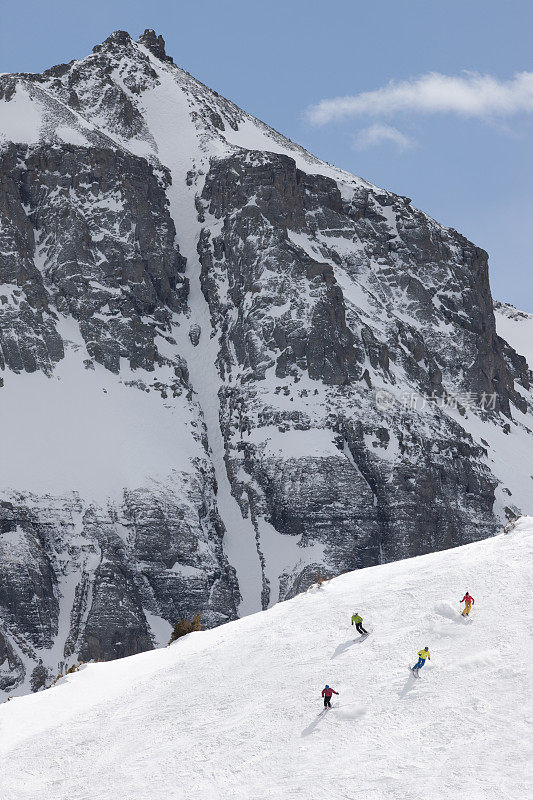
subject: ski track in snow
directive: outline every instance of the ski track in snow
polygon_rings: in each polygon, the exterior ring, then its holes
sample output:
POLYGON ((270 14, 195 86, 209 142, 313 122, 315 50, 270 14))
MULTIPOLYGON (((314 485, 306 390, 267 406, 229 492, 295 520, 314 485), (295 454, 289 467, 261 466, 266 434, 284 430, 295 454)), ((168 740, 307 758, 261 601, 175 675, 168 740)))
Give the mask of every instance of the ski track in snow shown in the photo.
POLYGON ((529 796, 527 708, 529 657, 527 629, 531 615, 531 582, 529 571, 533 541, 533 518, 524 518, 510 533, 455 549, 349 573, 271 609, 206 632, 192 634, 167 648, 112 662, 88 665, 45 692, 18 698, 0 707, 0 800, 219 800, 314 800, 318 795, 337 800, 400 800, 417 796, 438 800, 522 800, 529 796), (349 622, 355 606, 372 625, 372 635, 361 641, 349 622), (432 657, 415 680, 406 669, 426 643, 432 657), (476 599, 471 622, 461 619, 458 602, 467 588, 476 599), (324 713, 320 692, 326 682, 341 693, 324 713))

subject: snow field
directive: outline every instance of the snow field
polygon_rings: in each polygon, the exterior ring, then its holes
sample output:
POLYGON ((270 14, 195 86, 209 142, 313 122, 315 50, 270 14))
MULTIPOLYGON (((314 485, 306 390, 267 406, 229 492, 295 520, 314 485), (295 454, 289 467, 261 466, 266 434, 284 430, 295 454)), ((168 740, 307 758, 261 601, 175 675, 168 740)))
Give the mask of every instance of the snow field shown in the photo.
POLYGON ((510 533, 452 550, 349 573, 271 609, 206 632, 192 634, 167 648, 104 664, 90 664, 45 692, 16 699, 0 707, 0 800, 127 800, 273 800, 307 800, 313 798, 388 800, 419 796, 440 800, 508 800, 528 797, 527 707, 530 649, 527 628, 531 614, 530 560, 533 541, 533 518, 524 518, 510 533), (432 656, 416 680, 407 669, 426 643, 432 656), (476 599, 471 621, 460 618, 459 600, 467 588, 476 599), (320 692, 326 682, 340 692, 331 709, 323 713, 320 692), (352 611, 359 611, 372 634, 362 640, 350 625, 352 611))
POLYGON ((156 391, 147 393, 126 385, 125 381, 146 378, 150 381, 160 376, 139 370, 133 372, 124 365, 120 379, 99 365, 93 371, 84 369, 76 353, 69 351, 50 378, 40 372, 15 374, 7 372, 0 402, 0 414, 7 423, 3 429, 2 457, 0 461, 0 486, 59 496, 75 490, 88 502, 104 504, 109 500, 121 500, 124 490, 145 486, 158 479, 171 480, 168 476, 174 471, 190 472, 192 459, 206 457, 201 444, 191 433, 191 409, 185 398, 173 399, 172 403, 164 403, 156 391))
POLYGON ((506 304, 502 304, 494 308, 496 326, 498 335, 507 341, 517 352, 525 357, 530 369, 533 369, 533 314, 520 311, 506 304))

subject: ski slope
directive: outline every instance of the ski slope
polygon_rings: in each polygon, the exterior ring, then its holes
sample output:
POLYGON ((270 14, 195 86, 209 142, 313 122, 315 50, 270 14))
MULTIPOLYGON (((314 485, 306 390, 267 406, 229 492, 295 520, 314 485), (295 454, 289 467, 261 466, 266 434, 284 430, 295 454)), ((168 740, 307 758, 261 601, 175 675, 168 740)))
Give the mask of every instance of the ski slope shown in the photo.
POLYGON ((533 540, 532 518, 522 518, 509 533, 463 547, 346 574, 268 610, 206 632, 192 634, 169 647, 109 663, 88 665, 45 692, 16 699, 0 707, 0 800, 194 800, 308 800, 316 798, 382 800, 422 797, 434 800, 520 800, 532 795, 527 772, 528 736, 526 721, 531 673, 527 674, 531 653, 527 630, 531 615, 530 563, 533 540), (417 651, 428 644, 432 655, 417 681, 407 670, 417 651), (341 693, 330 711, 322 712, 320 692, 326 681, 341 693), (467 588, 477 600, 469 622, 459 616, 459 600, 467 588), (350 614, 359 610, 372 635, 362 640, 350 626, 350 614))

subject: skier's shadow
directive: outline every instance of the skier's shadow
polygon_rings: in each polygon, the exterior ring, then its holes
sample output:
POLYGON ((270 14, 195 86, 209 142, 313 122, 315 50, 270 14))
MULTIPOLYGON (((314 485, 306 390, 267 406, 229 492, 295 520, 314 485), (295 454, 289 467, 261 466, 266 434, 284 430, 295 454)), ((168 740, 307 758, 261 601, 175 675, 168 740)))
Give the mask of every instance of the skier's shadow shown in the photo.
POLYGON ((311 735, 318 725, 321 720, 326 714, 326 709, 323 709, 317 716, 308 727, 303 730, 300 737, 305 737, 311 735))
POLYGON ((360 638, 355 640, 351 639, 345 642, 338 645, 335 651, 330 660, 334 659, 346 651, 355 644, 362 642, 367 636, 363 636, 360 638))
POLYGON ((408 694, 416 685, 417 679, 414 675, 410 675, 407 679, 405 683, 403 688, 399 694, 399 698, 401 699, 405 698, 408 694))

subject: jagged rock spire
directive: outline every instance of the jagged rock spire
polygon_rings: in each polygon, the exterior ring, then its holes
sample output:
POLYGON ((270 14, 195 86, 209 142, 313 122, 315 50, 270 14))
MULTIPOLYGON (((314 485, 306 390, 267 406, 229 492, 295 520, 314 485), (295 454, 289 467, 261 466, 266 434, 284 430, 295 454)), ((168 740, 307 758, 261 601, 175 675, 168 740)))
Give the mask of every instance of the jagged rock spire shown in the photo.
POLYGON ((167 55, 165 51, 165 41, 162 35, 157 36, 153 29, 146 29, 143 34, 139 37, 138 42, 146 47, 156 57, 161 60, 173 63, 173 58, 167 55))

